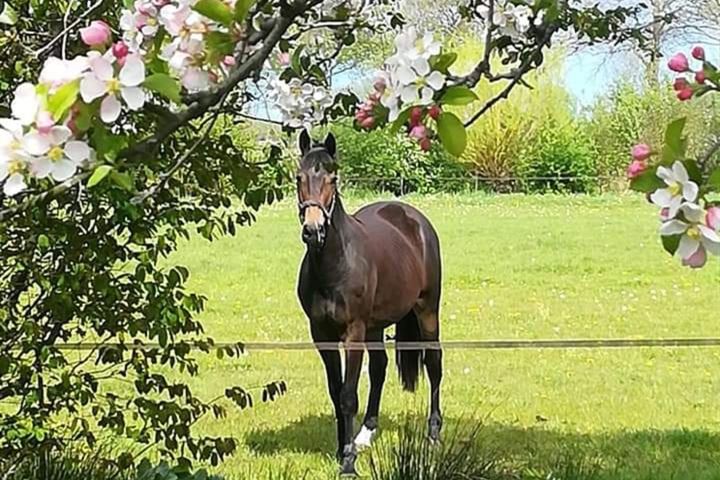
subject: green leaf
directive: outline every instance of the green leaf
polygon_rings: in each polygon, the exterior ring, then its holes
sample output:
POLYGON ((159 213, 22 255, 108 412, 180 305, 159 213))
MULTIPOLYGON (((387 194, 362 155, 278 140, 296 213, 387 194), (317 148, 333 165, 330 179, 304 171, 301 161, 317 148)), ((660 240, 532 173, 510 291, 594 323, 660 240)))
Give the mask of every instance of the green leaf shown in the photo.
POLYGON ((707 185, 710 191, 720 191, 720 166, 711 173, 708 180, 707 185))
POLYGON ((437 70, 445 74, 448 74, 449 69, 454 63, 458 57, 457 53, 453 52, 449 52, 451 53, 446 53, 435 56, 430 60, 431 66, 433 70, 437 70))
POLYGON ((7 0, 4 3, 4 7, 0 15, 0 23, 10 25, 16 25, 18 18, 17 13, 9 3, 7 0))
POLYGON ((109 174, 113 167, 109 165, 101 165, 95 169, 95 170, 88 181, 87 186, 89 188, 91 188, 98 184, 109 174))
POLYGON ((291 60, 291 68, 298 74, 302 72, 301 62, 300 61, 301 55, 306 45, 302 44, 295 49, 292 55, 291 60))
POLYGON ((231 8, 220 0, 200 0, 194 5, 193 10, 212 20, 216 21, 226 26, 231 26, 234 20, 234 14, 231 8))
POLYGON ((678 248, 680 243, 681 235, 671 235, 669 236, 661 236, 662 243, 665 250, 672 255, 674 255, 678 248))
POLYGON ((467 141, 467 134, 464 126, 461 120, 455 114, 448 112, 443 112, 437 119, 438 134, 443 145, 449 153, 457 157, 461 155, 465 149, 467 141))
POLYGON ((211 31, 206 36, 206 42, 211 56, 219 61, 224 57, 233 53, 235 48, 235 43, 229 33, 215 31, 211 31))
POLYGON ((234 18, 237 23, 242 23, 246 18, 250 10, 254 4, 256 0, 236 0, 235 7, 234 18))
POLYGON ((92 108, 90 105, 80 102, 77 114, 74 118, 76 127, 79 131, 84 132, 90 129, 92 120, 92 108))
POLYGON ((150 90, 155 92, 161 95, 175 103, 181 103, 180 92, 180 86, 177 80, 169 75, 162 73, 155 73, 146 78, 143 86, 150 90))
POLYGON ((115 184, 128 191, 133 191, 133 181, 131 176, 127 173, 122 173, 115 171, 111 172, 111 178, 115 184))
POLYGON ((38 238, 37 243, 39 247, 44 248, 48 248, 50 244, 49 238, 46 235, 42 234, 38 236, 38 238))
POLYGON ((703 179, 702 172, 697 164, 694 160, 689 159, 682 162, 686 168, 690 179, 699 185, 701 185, 703 179))
POLYGON ((61 87, 53 94, 49 97, 47 107, 53 118, 56 122, 61 120, 67 111, 70 109, 77 99, 80 89, 80 79, 66 84, 61 87))
POLYGON ((670 123, 667 127, 665 132, 664 141, 665 143, 662 154, 662 164, 667 165, 672 164, 675 160, 679 160, 683 158, 685 153, 686 142, 683 137, 683 132, 686 122, 686 118, 682 117, 670 123))
POLYGON ((400 130, 407 122, 409 118, 411 110, 416 107, 411 106, 400 112, 396 120, 394 120, 389 129, 390 134, 397 134, 400 130))
POLYGON ((644 193, 651 193, 665 185, 663 181, 656 175, 656 169, 650 169, 630 181, 630 188, 633 190, 644 193))
POLYGON ((439 103, 449 105, 467 105, 478 99, 477 95, 472 90, 466 86, 458 85, 449 88, 442 96, 439 103))

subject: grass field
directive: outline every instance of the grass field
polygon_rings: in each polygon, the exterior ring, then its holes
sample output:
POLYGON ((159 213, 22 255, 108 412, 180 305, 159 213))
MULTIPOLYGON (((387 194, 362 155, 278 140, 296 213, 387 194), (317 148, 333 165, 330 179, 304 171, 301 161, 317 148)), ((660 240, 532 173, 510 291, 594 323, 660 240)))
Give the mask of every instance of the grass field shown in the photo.
MULTIPOLYGON (((409 196, 405 200, 423 209, 435 224, 442 242, 445 278, 441 315, 442 339, 472 339, 718 336, 720 307, 720 261, 699 272, 685 269, 663 252, 659 242, 655 209, 638 196, 569 197, 565 196, 409 196)), ((670 349, 446 351, 443 407, 447 425, 471 417, 485 421, 484 435, 508 458, 527 466, 544 465, 552 459, 579 452, 601 466, 600 478, 693 479, 720 478, 720 348, 670 349)), ((287 466, 312 472, 309 478, 334 478, 334 425, 321 362, 314 352, 257 352, 238 359, 201 358, 202 374, 189 383, 210 399, 232 384, 251 387, 282 378, 289 386, 289 394, 272 404, 259 404, 249 411, 232 411, 224 420, 208 420, 200 426, 205 432, 236 436, 239 451, 217 469, 229 478, 262 478, 262 472, 287 466)), ((240 231, 237 236, 210 243, 195 238, 169 260, 190 267, 190 287, 210 298, 203 319, 208 332, 218 341, 309 340, 307 324, 295 296, 297 267, 303 252, 294 204, 289 201, 261 210, 256 225, 240 231)), ((406 413, 424 416, 427 388, 413 395, 400 391, 392 360, 381 409, 381 436, 388 438, 406 413)), ((351 210, 371 199, 350 196, 346 201, 351 210)), ((362 377, 361 410, 366 400, 367 377, 362 377)), ((367 472, 366 455, 362 455, 358 469, 367 472)))

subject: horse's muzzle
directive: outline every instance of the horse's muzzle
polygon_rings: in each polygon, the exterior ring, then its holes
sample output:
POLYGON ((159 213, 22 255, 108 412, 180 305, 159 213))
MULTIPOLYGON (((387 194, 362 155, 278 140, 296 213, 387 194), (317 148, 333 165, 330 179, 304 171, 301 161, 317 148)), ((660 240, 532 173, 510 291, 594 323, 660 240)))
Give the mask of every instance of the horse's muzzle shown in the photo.
POLYGON ((302 240, 309 248, 320 249, 324 244, 326 236, 326 229, 324 224, 304 224, 302 228, 302 240))

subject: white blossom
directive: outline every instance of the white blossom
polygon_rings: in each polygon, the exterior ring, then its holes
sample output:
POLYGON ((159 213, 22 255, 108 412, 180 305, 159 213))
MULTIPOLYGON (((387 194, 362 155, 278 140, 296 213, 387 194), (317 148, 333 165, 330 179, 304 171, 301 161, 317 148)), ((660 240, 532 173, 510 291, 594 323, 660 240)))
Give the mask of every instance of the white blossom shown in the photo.
POLYGON ((145 79, 145 66, 141 58, 137 55, 128 55, 123 65, 116 76, 114 65, 108 56, 95 55, 90 60, 90 69, 81 80, 80 92, 84 102, 89 103, 98 98, 104 97, 101 103, 100 114, 102 120, 106 123, 112 123, 120 116, 121 104, 118 98, 118 94, 131 110, 139 110, 144 104, 146 96, 144 91, 140 86, 145 79))
POLYGON ((674 218, 679 210, 684 201, 693 202, 696 200, 699 190, 698 185, 689 179, 688 173, 684 165, 680 161, 676 161, 673 165, 671 169, 661 166, 657 170, 657 176, 663 180, 667 186, 667 188, 656 190, 650 197, 651 201, 662 208, 668 208, 668 218, 674 218))
POLYGON ((63 181, 75 174, 77 170, 90 156, 90 147, 84 142, 72 139, 72 133, 70 129, 64 126, 54 126, 46 135, 36 132, 27 134, 25 138, 26 145, 30 146, 29 151, 33 156, 29 161, 31 174, 38 178, 44 178, 50 176, 57 181, 63 181))
POLYGON ((5 195, 12 196, 26 189, 25 177, 29 156, 24 150, 22 145, 23 141, 23 125, 17 120, 4 118, 0 120, 0 182, 3 182, 3 191, 5 195))
POLYGON ((705 210, 697 204, 691 203, 685 203, 679 208, 685 220, 672 219, 663 223, 660 230, 662 236, 681 235, 679 245, 675 253, 685 264, 696 268, 704 265, 706 258, 706 252, 716 255, 720 255, 720 236, 712 228, 705 224, 706 214, 705 210))
POLYGON ((293 128, 298 128, 302 126, 308 126, 315 122, 322 120, 326 109, 332 105, 333 99, 331 94, 326 88, 302 82, 298 77, 286 82, 276 78, 271 85, 270 97, 279 109, 281 113, 283 123, 293 128))

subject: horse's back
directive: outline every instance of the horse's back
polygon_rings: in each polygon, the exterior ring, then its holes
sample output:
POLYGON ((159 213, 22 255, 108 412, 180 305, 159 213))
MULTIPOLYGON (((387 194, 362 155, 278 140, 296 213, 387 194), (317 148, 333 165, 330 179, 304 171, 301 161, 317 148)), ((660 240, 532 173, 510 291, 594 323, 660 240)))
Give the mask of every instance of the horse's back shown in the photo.
POLYGON ((416 290, 418 296, 429 296, 428 300, 433 303, 439 302, 441 269, 439 240, 435 230, 427 217, 416 208, 404 203, 395 201, 381 201, 364 206, 353 215, 363 226, 378 262, 379 280, 392 290, 398 288, 411 287, 416 290))

